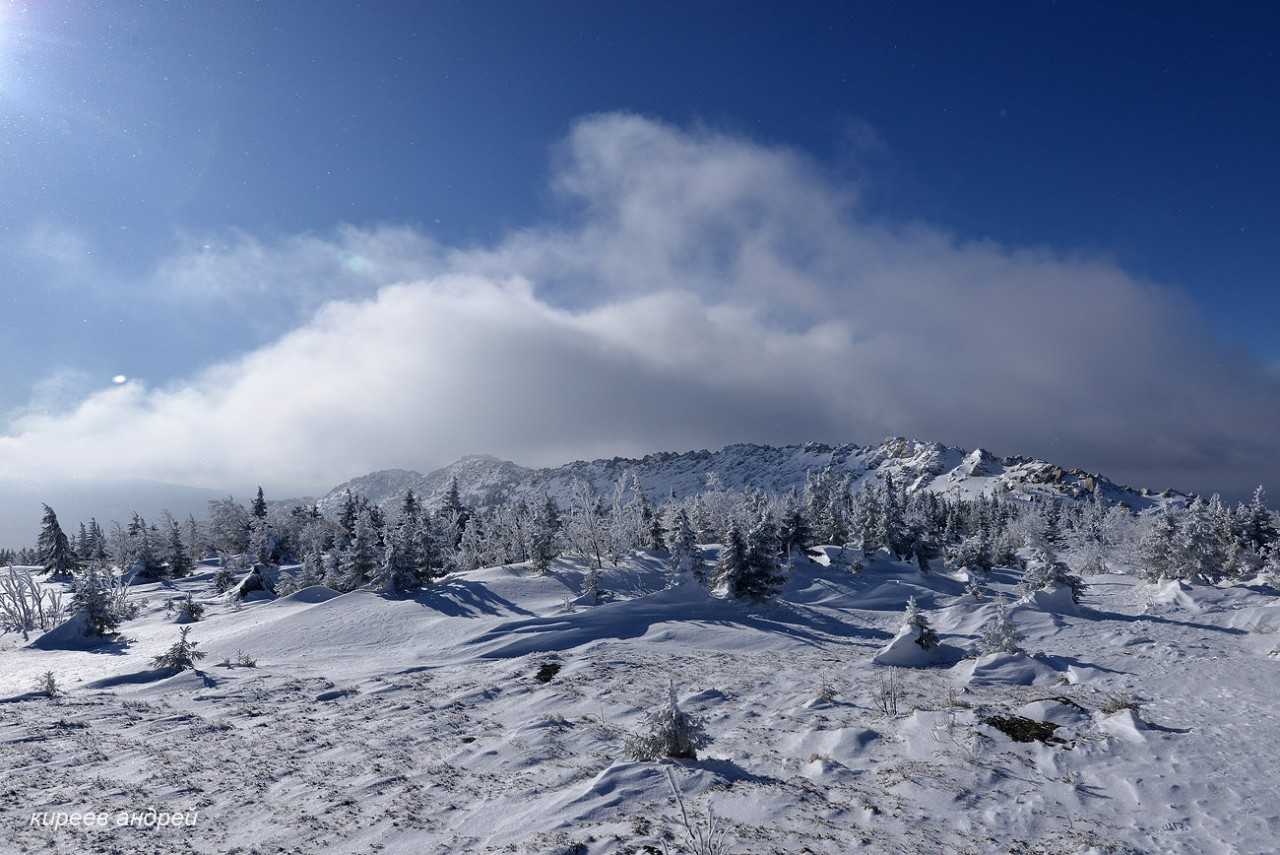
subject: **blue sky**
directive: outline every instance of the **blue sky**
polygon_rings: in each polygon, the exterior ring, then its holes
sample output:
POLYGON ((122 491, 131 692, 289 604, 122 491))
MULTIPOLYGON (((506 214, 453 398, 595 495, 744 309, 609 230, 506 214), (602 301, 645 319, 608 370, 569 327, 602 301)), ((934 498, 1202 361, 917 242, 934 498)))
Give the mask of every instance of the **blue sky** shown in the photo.
POLYGON ((1042 456, 1149 485, 1234 493, 1274 475, 1280 367, 1280 163, 1280 12, 1273 4, 636 3, 0 2, 0 478, 141 477, 229 489, 319 490, 375 467, 431 468, 467 452, 491 452, 531 464, 750 441, 876 441, 891 433, 1042 456))

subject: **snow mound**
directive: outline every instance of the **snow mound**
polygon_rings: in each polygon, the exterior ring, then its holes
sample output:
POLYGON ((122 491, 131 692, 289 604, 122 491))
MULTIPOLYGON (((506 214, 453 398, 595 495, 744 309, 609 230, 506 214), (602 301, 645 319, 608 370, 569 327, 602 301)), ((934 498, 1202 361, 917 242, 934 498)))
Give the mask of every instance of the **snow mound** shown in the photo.
POLYGON ((87 615, 82 612, 78 612, 66 621, 31 642, 30 647, 43 650, 87 650, 112 643, 110 639, 90 633, 87 615))
POLYGON ((1062 675, 1047 664, 1024 653, 992 653, 962 663, 954 669, 955 676, 963 683, 986 685, 1030 686, 1056 683, 1062 675))
POLYGON ((1021 601, 1044 612, 1062 615, 1080 615, 1080 606, 1074 602, 1071 589, 1065 586, 1056 586, 1052 588, 1034 590, 1027 594, 1021 601))
POLYGON ((1129 743, 1142 744, 1148 741, 1147 731, 1149 726, 1131 709, 1123 709, 1117 712, 1102 718, 1097 724, 1099 730, 1112 736, 1129 743))
POLYGON ((918 643, 920 632, 917 628, 903 626, 890 642, 872 657, 873 662, 880 665, 916 668, 954 664, 964 657, 964 651, 950 644, 939 643, 930 648, 926 649, 918 643))
POLYGON ((325 602, 334 598, 341 596, 341 593, 323 585, 313 585, 299 590, 279 599, 279 603, 287 603, 314 604, 325 602))

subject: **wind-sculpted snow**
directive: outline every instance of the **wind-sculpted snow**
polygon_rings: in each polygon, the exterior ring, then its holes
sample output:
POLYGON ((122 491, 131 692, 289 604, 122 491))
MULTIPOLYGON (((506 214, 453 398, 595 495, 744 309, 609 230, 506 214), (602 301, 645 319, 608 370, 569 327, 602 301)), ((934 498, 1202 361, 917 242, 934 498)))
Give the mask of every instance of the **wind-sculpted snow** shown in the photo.
POLYGON ((1124 575, 1095 576, 1078 607, 1044 591, 1023 595, 1018 572, 998 568, 970 588, 964 575, 873 556, 855 572, 843 550, 824 546, 816 561, 798 559, 778 602, 744 605, 693 584, 667 588, 660 554, 639 552, 603 569, 600 601, 580 593, 586 564, 558 558, 544 575, 516 564, 454 575, 409 597, 309 588, 286 597, 235 603, 212 589, 212 572, 135 589, 145 604, 117 644, 42 645, 12 633, 0 637, 0 768, 7 795, 0 809, 0 841, 22 853, 578 853, 618 855, 681 849, 685 822, 670 789, 673 780, 693 824, 712 814, 731 853, 1148 853, 1265 852, 1274 849, 1280 742, 1274 711, 1280 607, 1266 586, 1149 585, 1124 575), (681 709, 704 718, 711 741, 694 761, 632 762, 623 746, 673 684, 681 709), (209 656, 193 672, 153 672, 149 661, 175 641, 179 627, 162 604, 189 592, 206 606, 205 620, 185 625, 209 656), (942 656, 916 656, 902 628, 911 598, 939 636, 942 656), (982 633, 1002 608, 1021 636, 1022 652, 983 652, 982 633), (179 824, 130 824, 149 810, 193 819, 179 824), (61 698, 36 690, 53 671, 61 698), (108 822, 85 827, 87 813, 108 822))

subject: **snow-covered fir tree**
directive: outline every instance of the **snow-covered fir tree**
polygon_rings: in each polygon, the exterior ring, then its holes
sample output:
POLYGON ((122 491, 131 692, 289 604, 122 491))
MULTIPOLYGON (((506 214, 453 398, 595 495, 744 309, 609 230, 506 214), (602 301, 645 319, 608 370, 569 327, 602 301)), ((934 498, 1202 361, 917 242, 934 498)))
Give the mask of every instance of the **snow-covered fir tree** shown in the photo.
POLYGON ((382 563, 381 550, 378 543, 378 536, 368 509, 363 507, 358 513, 353 525, 352 540, 340 559, 338 573, 333 585, 337 590, 346 592, 353 591, 369 583, 374 577, 382 563))
POLYGON ((387 542, 382 561, 369 580, 370 586, 385 593, 401 594, 418 589, 427 581, 421 574, 421 568, 414 528, 406 524, 401 524, 392 530, 386 538, 387 542))
POLYGON ((449 546, 456 549, 460 544, 464 532, 472 517, 471 509, 462 502, 456 476, 450 480, 438 512, 439 516, 448 524, 451 540, 449 546))
POLYGON ((906 616, 904 625, 915 632, 914 642, 925 650, 931 650, 938 646, 941 642, 940 638, 937 633, 930 625, 926 616, 919 609, 915 597, 911 596, 908 600, 906 616))
POLYGON ((192 622, 199 622, 203 617, 205 612, 205 608, 203 604, 196 600, 192 594, 188 593, 181 603, 177 620, 181 623, 192 622))
POLYGON ((539 574, 546 572, 559 552, 557 545, 559 537, 560 521, 558 508, 550 497, 545 497, 543 502, 535 512, 531 523, 529 550, 532 569, 539 574))
POLYGON ((1266 504, 1265 489, 1259 485, 1255 490, 1252 500, 1244 513, 1243 528, 1245 539, 1256 552, 1260 554, 1278 540, 1280 540, 1280 532, 1272 515, 1266 504))
POLYGON ((165 575, 169 578, 182 578, 191 574, 195 568, 195 563, 187 547, 180 524, 167 509, 164 513, 166 529, 165 549, 164 553, 165 575))
POLYGON ((983 653, 1017 653, 1022 652, 1023 637, 1014 624, 1005 600, 1002 595, 994 602, 996 613, 992 620, 983 627, 980 642, 980 648, 983 653))
POLYGON ((714 568, 712 581, 715 586, 732 590, 738 578, 746 575, 749 571, 747 541, 737 521, 732 521, 723 536, 719 553, 714 568))
POLYGON ((60 526, 56 514, 49 505, 43 504, 44 512, 41 530, 38 537, 37 548, 44 573, 50 573, 54 578, 65 579, 70 578, 78 567, 78 560, 72 549, 68 538, 60 526))
POLYGON ((593 565, 588 567, 584 575, 580 591, 580 595, 590 600, 590 602, 598 604, 602 597, 603 593, 601 586, 602 569, 593 565))
POLYGON ((185 626, 180 629, 180 639, 164 652, 153 658, 152 663, 152 668, 180 671, 194 669, 197 662, 207 656, 206 652, 197 650, 199 643, 188 638, 192 627, 185 626))
POLYGON ((820 471, 807 473, 803 496, 804 517, 809 521, 816 542, 843 546, 850 538, 852 508, 848 476, 837 478, 832 468, 828 467, 820 471))
POLYGON ((688 514, 684 508, 680 506, 675 512, 670 526, 668 568, 672 582, 677 584, 683 580, 691 580, 705 584, 705 566, 700 548, 688 514))
POLYGON ((949 547, 946 552, 946 564, 952 568, 987 573, 993 568, 990 540, 980 529, 977 533, 964 537, 949 547))
POLYGON ((729 581, 729 593, 736 598, 764 602, 774 599, 781 591, 786 579, 781 560, 777 525, 770 514, 766 512, 746 536, 746 571, 735 574, 729 581))
POLYGON ((1178 561, 1181 566, 1182 578, 1214 583, 1229 575, 1223 548, 1223 538, 1220 533, 1225 526, 1221 525, 1222 514, 1197 497, 1183 515, 1176 542, 1178 561))
POLYGON ((268 510, 264 495, 263 487, 258 486, 255 497, 252 501, 249 511, 251 516, 261 519, 266 519, 268 510))
POLYGON ((625 747, 628 755, 635 761, 652 761, 671 758, 697 760, 697 751, 710 743, 703 718, 685 711, 680 708, 673 681, 668 687, 665 700, 658 708, 647 714, 641 723, 639 732, 628 738, 625 747))
POLYGON ((1180 561, 1178 540, 1180 527, 1179 512, 1166 507, 1159 513, 1151 517, 1137 547, 1139 571, 1143 578, 1151 582, 1158 582, 1163 579, 1178 579, 1186 577, 1180 561))
POLYGON ((127 587, 121 585, 117 578, 97 563, 91 565, 72 584, 72 594, 71 607, 73 612, 83 614, 87 623, 87 630, 91 635, 106 636, 113 635, 122 622, 136 615, 138 607, 129 601, 127 587))
POLYGON ((779 524, 779 536, 783 552, 787 560, 792 560, 794 551, 805 552, 814 542, 814 530, 800 500, 793 494, 786 496, 779 524))
POLYGON ((1088 590, 1088 585, 1080 576, 1073 574, 1067 564, 1059 559, 1056 552, 1051 545, 1046 543, 1033 548, 1022 577, 1022 589, 1027 593, 1038 590, 1054 590, 1058 588, 1070 588, 1072 603, 1079 604, 1083 595, 1088 590))

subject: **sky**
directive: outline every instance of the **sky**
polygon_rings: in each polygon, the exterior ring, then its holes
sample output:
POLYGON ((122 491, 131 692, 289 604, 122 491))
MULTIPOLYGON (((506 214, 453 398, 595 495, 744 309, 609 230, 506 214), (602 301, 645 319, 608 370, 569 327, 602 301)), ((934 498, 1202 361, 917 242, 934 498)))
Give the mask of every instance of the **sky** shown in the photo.
POLYGON ((248 495, 260 483, 277 496, 318 492, 377 468, 433 469, 469 453, 492 453, 528 465, 755 442, 877 442, 890 434, 1041 457, 1140 485, 1243 497, 1257 483, 1280 485, 1280 157, 1280 9, 1273 4, 578 2, 0 2, 0 481, 27 485, 152 480, 248 495))

